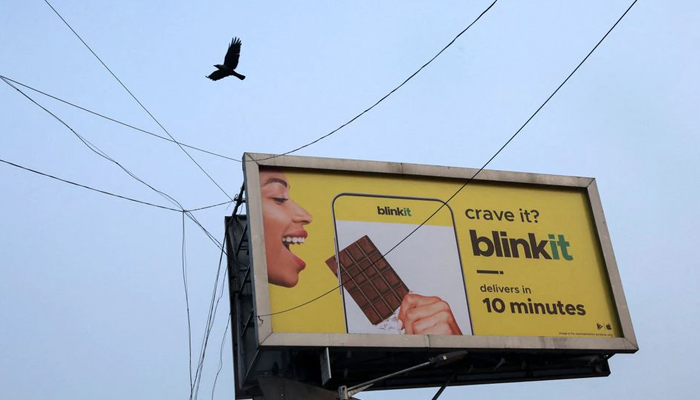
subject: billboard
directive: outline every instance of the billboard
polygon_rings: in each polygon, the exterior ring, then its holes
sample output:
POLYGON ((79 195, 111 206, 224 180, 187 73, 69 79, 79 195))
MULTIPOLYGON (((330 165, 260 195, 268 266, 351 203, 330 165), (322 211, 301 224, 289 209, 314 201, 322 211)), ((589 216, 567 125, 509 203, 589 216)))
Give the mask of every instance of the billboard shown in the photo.
POLYGON ((285 156, 244 154, 245 183, 253 301, 249 317, 240 314, 237 318, 255 322, 254 339, 240 338, 239 348, 257 352, 267 349, 312 348, 361 348, 403 351, 458 348, 485 351, 594 352, 598 354, 633 353, 638 349, 594 178, 587 178, 495 171, 419 165, 285 156))
MULTIPOLYGON (((607 234, 602 238, 593 206, 600 206, 593 179, 560 177, 564 180, 582 181, 586 186, 531 184, 482 178, 499 174, 488 171, 462 188, 466 180, 441 177, 284 166, 272 158, 274 165, 246 163, 248 194, 259 193, 259 201, 249 203, 249 212, 259 212, 263 220, 258 232, 264 239, 263 260, 256 261, 256 275, 264 279, 263 292, 269 292, 269 312, 258 311, 259 315, 269 314, 271 333, 426 334, 471 336, 525 336, 579 338, 625 338, 609 272, 615 261, 605 258, 603 245, 610 246, 607 234), (374 259, 366 256, 374 250, 374 259)), ((534 176, 522 174, 530 181, 534 176)))

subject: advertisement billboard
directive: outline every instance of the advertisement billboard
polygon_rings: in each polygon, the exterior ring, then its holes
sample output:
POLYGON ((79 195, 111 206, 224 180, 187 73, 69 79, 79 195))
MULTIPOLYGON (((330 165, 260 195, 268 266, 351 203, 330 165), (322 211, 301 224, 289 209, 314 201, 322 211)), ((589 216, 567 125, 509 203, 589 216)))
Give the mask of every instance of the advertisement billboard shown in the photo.
POLYGON ((475 336, 527 336, 579 338, 622 338, 623 331, 609 276, 610 260, 605 260, 601 239, 588 188, 594 181, 583 178, 587 186, 542 185, 475 179, 461 190, 463 179, 358 172, 255 164, 257 180, 247 182, 249 193, 255 187, 260 193, 260 203, 249 203, 249 210, 262 213, 261 235, 264 239, 264 267, 255 272, 266 276, 269 310, 268 315, 273 333, 394 334, 429 334, 475 336), (356 240, 375 249, 377 259, 366 258, 356 240), (345 256, 353 253, 358 253, 357 261, 345 256), (338 274, 338 260, 342 273, 338 274))
POLYGON ((638 350, 594 178, 586 178, 468 169, 406 164, 252 154, 245 154, 244 162, 247 215, 251 252, 255 348, 363 348, 408 350, 413 349, 529 350, 616 353, 638 350))

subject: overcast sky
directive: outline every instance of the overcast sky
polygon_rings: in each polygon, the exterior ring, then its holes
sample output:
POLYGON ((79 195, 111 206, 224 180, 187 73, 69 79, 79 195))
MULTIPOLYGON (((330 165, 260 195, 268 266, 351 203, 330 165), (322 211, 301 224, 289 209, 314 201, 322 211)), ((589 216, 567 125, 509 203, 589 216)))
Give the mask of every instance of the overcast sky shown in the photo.
MULTIPOLYGON (((700 150, 700 2, 640 0, 590 59, 490 165, 490 169, 596 177, 640 350, 637 354, 613 356, 607 378, 449 388, 440 398, 534 399, 695 398, 697 391, 700 275, 697 258, 700 230, 698 163, 700 150)), ((236 2, 49 0, 60 13, 163 126, 180 142, 239 159, 244 151, 274 153, 288 151, 332 131, 384 96, 431 58, 473 20, 492 1, 330 1, 236 2), (248 78, 211 82, 205 78, 222 59, 233 35, 244 41, 238 71, 248 78)), ((189 397, 188 335, 182 272, 182 214, 131 202, 80 188, 0 163, 0 208, 5 212, 0 227, 0 397, 7 399, 185 399, 189 397)), ((303 155, 479 168, 528 119, 629 6, 632 0, 502 1, 422 72, 378 106, 339 132, 297 153, 303 155)), ((0 75, 153 133, 165 133, 107 71, 43 0, 4 0, 0 6, 0 75)), ((0 159, 102 190, 170 207, 169 202, 87 148, 66 126, 0 80, 0 159)), ((228 198, 176 145, 95 116, 18 86, 86 139, 150 185, 172 196, 189 209, 225 202, 228 198)), ((191 220, 185 220, 186 254, 194 352, 199 351, 221 252, 191 220)), ((231 197, 242 185, 241 163, 192 150, 191 155, 231 197)), ((199 396, 211 399, 228 309, 225 294, 212 331, 199 396)), ((223 366, 213 399, 232 399, 234 384, 229 336, 224 338, 223 366)), ((220 241, 223 236, 223 219, 233 208, 223 206, 195 212, 198 221, 220 241)), ((359 394, 362 399, 427 399, 435 389, 359 394)))

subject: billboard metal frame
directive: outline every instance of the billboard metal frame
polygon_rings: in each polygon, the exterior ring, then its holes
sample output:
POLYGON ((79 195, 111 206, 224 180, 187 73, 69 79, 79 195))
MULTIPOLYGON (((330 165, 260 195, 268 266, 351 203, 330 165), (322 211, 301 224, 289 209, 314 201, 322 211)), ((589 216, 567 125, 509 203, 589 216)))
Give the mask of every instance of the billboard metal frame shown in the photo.
POLYGON ((632 353, 638 351, 638 347, 612 246, 595 179, 591 178, 484 170, 477 174, 477 169, 447 167, 397 163, 257 154, 245 153, 243 158, 251 235, 252 258, 257 266, 253 270, 257 316, 261 322, 257 324, 258 344, 262 347, 296 346, 329 347, 355 347, 496 349, 585 350, 618 353, 632 353), (447 178, 466 180, 472 179, 476 182, 495 182, 585 189, 589 200, 622 331, 622 337, 616 338, 496 336, 379 335, 359 334, 293 333, 276 333, 272 331, 271 318, 263 316, 270 313, 267 272, 265 261, 265 247, 262 225, 261 195, 259 185, 249 183, 259 181, 259 166, 268 166, 357 173, 388 174, 399 176, 447 178))
MULTIPOLYGON (((243 398, 259 392, 255 379, 274 372, 281 364, 295 363, 299 358, 328 357, 334 358, 338 364, 354 359, 382 354, 395 358, 397 364, 385 366, 390 368, 441 352, 457 349, 470 351, 479 361, 494 358, 499 366, 505 361, 509 372, 492 372, 489 366, 482 375, 472 373, 457 377, 453 384, 509 382, 529 380, 554 379, 609 375, 607 359, 617 353, 635 353, 638 347, 612 246, 595 179, 591 178, 463 168, 384 162, 244 153, 243 162, 246 215, 227 219, 229 263, 229 286, 231 291, 232 331, 237 385, 235 398, 243 398), (523 185, 529 187, 579 189, 588 199, 620 326, 621 337, 609 338, 523 336, 395 335, 332 333, 286 333, 272 331, 272 324, 259 178, 260 167, 273 167, 321 172, 384 175, 396 177, 449 179, 487 183, 523 185)), ((436 371, 388 383, 382 388, 438 386, 445 377, 436 371)), ((365 375, 356 375, 343 380, 323 378, 321 386, 359 382, 365 375)), ((320 376, 331 373, 320 366, 318 360, 299 368, 320 376)), ((389 371, 380 367, 376 373, 389 371)), ((242 201, 239 194, 237 208, 242 201)))

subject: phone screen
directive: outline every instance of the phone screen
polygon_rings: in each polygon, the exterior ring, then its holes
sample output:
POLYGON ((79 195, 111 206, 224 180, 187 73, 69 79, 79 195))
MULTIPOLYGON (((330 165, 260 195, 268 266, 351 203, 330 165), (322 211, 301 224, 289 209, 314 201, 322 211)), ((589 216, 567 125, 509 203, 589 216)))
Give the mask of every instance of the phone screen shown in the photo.
MULTIPOLYGON (((389 272, 370 271, 370 267, 356 269, 361 285, 368 285, 362 299, 358 297, 355 279, 349 284, 343 281, 343 277, 338 273, 345 312, 346 332, 351 333, 370 333, 395 334, 403 331, 397 316, 399 309, 392 309, 393 315, 376 324, 378 318, 367 311, 370 306, 379 304, 377 298, 390 294, 383 283, 402 281, 409 292, 424 296, 437 296, 448 303, 463 334, 472 335, 472 329, 464 274, 460 257, 453 215, 449 205, 437 199, 352 193, 341 193, 334 199, 332 207, 335 230, 336 260, 343 251, 360 243, 366 243, 365 235, 388 264, 389 272), (385 274, 382 278, 375 276, 385 274)), ((394 295, 404 293, 403 289, 393 290, 394 295)), ((394 299, 387 304, 396 304, 394 299)))

